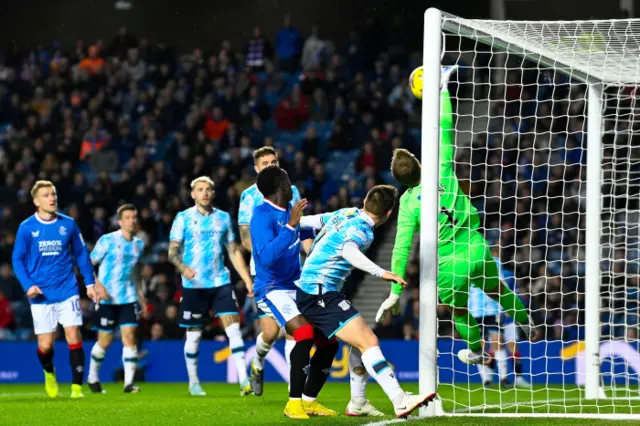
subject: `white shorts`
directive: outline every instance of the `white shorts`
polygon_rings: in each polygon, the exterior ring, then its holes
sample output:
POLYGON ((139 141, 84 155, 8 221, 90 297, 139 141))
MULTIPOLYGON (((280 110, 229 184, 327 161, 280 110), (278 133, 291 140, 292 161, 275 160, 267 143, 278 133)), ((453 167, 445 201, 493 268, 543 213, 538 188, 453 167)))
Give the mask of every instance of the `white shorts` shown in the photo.
POLYGON ((518 342, 519 340, 519 336, 517 326, 515 322, 513 322, 506 324, 503 328, 503 333, 504 341, 507 342, 511 341, 518 342))
POLYGON ((31 309, 34 325, 34 330, 36 335, 55 332, 59 323, 64 327, 79 326, 83 325, 82 315, 80 307, 80 299, 77 294, 64 301, 48 304, 32 304, 31 309))
POLYGON ((272 290, 262 299, 257 302, 258 306, 267 316, 275 319, 280 326, 284 327, 286 323, 297 316, 301 315, 297 307, 296 300, 296 290, 272 290))

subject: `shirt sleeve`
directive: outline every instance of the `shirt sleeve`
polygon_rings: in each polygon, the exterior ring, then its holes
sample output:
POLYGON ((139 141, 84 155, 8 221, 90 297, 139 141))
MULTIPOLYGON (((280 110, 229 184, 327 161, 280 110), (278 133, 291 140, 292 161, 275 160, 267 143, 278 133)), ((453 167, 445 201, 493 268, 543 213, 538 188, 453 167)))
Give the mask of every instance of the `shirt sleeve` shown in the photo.
MULTIPOLYGON (((410 256, 414 235, 418 228, 418 219, 411 204, 413 204, 409 198, 412 194, 407 194, 401 201, 399 211, 396 236, 392 254, 392 272, 398 275, 404 279, 408 262, 410 256)), ((398 284, 392 284, 392 292, 395 294, 401 294, 402 290, 402 286, 398 284)), ((420 202, 416 197, 416 202, 420 202)))
POLYGON ((377 277, 382 277, 385 271, 368 258, 366 256, 361 250, 359 246, 353 241, 345 243, 342 250, 342 257, 354 267, 377 277))
POLYGON ((108 250, 108 243, 105 236, 101 236, 91 252, 90 257, 91 261, 99 265, 103 260, 108 250))
POLYGON ((249 192, 245 190, 242 194, 241 197, 238 215, 238 224, 242 226, 243 225, 249 225, 251 221, 253 213, 254 203, 253 196, 249 194, 249 192))
POLYGON ((298 186, 292 185, 292 194, 293 192, 292 203, 294 204, 300 201, 301 199, 301 195, 297 187, 298 186))
POLYGON ((256 260, 268 267, 272 266, 288 249, 289 246, 295 242, 298 237, 298 233, 296 229, 288 225, 280 227, 279 231, 276 231, 276 224, 272 216, 264 212, 253 215, 250 226, 252 243, 254 250, 253 255, 256 260))
POLYGON ((143 240, 139 240, 138 245, 139 243, 139 249, 138 262, 141 260, 144 255, 145 245, 143 240))
POLYGON ((236 240, 235 231, 234 233, 233 225, 231 220, 231 216, 228 214, 226 214, 225 223, 225 231, 224 244, 228 246, 230 244, 234 243, 236 240))
POLYGON ((25 291, 25 292, 35 284, 29 275, 27 268, 27 259, 30 241, 31 236, 25 226, 21 224, 18 229, 14 244, 14 248, 12 254, 12 262, 15 275, 18 280, 25 291))
POLYGON ((184 222, 182 213, 178 213, 178 214, 175 218, 170 231, 170 241, 174 241, 177 242, 182 243, 184 239, 184 222))
POLYGON ((302 241, 310 239, 314 239, 316 237, 317 233, 316 229, 302 228, 300 228, 300 240, 302 241))
POLYGON ((95 284, 94 272, 90 257, 83 238, 79 229, 74 220, 73 225, 73 230, 71 240, 72 250, 78 267, 83 277, 86 286, 90 286, 95 284))
POLYGON ((441 108, 440 127, 441 131, 440 152, 440 167, 453 167, 453 162, 455 158, 455 135, 453 117, 453 110, 449 92, 446 90, 441 90, 441 108))
POLYGON ((370 243, 369 239, 365 233, 360 229, 355 226, 351 226, 346 228, 345 237, 343 247, 349 242, 353 242, 360 250, 366 250, 370 243))
POLYGON ((335 213, 324 213, 322 214, 318 214, 309 216, 305 216, 301 217, 300 224, 300 228, 309 228, 317 230, 321 229, 329 220, 333 215, 335 213))

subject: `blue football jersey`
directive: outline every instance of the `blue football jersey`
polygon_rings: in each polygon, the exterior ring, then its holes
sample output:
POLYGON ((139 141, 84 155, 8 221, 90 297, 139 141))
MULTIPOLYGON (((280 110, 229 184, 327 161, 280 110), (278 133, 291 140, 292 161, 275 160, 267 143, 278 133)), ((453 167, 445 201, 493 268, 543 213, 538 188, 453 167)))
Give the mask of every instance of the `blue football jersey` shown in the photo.
POLYGON ((137 302, 137 291, 133 276, 135 268, 143 255, 144 243, 141 239, 134 236, 131 241, 126 240, 120 230, 104 235, 98 240, 91 254, 91 259, 95 264, 99 264, 98 278, 108 291, 111 299, 99 302, 103 304, 114 304, 119 305, 137 302))
MULTIPOLYGON (((241 195, 238 216, 238 225, 250 225, 254 210, 258 206, 262 205, 264 202, 264 197, 258 189, 255 183, 243 191, 241 195)), ((299 191, 296 186, 292 185, 293 197, 290 203, 290 206, 294 206, 301 198, 299 191)), ((250 261, 250 271, 252 276, 256 276, 255 261, 252 254, 250 261)))
POLYGON ((226 212, 216 209, 210 214, 206 216, 201 214, 195 206, 176 214, 170 233, 170 241, 180 242, 182 246, 183 262, 196 272, 196 276, 190 280, 182 276, 183 288, 192 289, 202 289, 219 287, 230 283, 230 274, 224 263, 224 252, 227 246, 235 241, 230 215, 226 212))
POLYGON ((35 304, 46 304, 60 302, 79 294, 74 266, 78 266, 86 285, 93 285, 95 280, 89 254, 79 229, 73 218, 59 213, 53 220, 47 221, 34 214, 20 224, 17 233, 12 256, 12 261, 15 274, 26 293, 31 286, 37 285, 42 291, 43 295, 29 301, 35 304))
POLYGON ((296 281, 296 285, 304 292, 315 295, 320 293, 320 284, 323 293, 329 291, 340 291, 345 281, 353 270, 353 266, 342 257, 342 249, 345 243, 354 242, 363 253, 369 248, 374 238, 373 230, 375 225, 372 219, 360 209, 346 208, 333 213, 329 213, 322 216, 324 225, 316 237, 310 252, 303 266, 300 279, 296 281))

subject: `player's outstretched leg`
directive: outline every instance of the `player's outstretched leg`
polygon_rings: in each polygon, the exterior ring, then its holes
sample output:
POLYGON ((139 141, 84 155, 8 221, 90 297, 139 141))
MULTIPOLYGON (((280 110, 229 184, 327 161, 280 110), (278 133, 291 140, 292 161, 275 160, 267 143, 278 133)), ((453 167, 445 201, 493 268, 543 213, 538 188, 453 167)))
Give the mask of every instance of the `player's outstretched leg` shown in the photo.
POLYGON ((534 324, 529 315, 527 310, 521 300, 514 292, 501 282, 497 286, 497 291, 493 290, 485 290, 487 294, 499 303, 510 317, 515 319, 521 329, 528 340, 533 341, 537 340, 537 333, 534 324))
POLYGON ((103 389, 99 380, 99 370, 104 360, 106 352, 112 341, 112 332, 98 331, 98 339, 91 349, 90 356, 90 363, 87 383, 90 389, 94 393, 107 393, 103 389))
POLYGON ((260 324, 262 331, 257 337, 256 342, 256 353, 251 363, 250 385, 253 392, 257 397, 263 395, 264 369, 264 360, 280 335, 280 327, 274 319, 267 316, 260 317, 260 324))
POLYGON ((79 326, 71 326, 69 327, 65 327, 65 335, 70 352, 69 357, 70 364, 72 371, 71 399, 83 398, 82 386, 84 374, 85 357, 79 326))
POLYGON ((245 360, 245 349, 239 322, 239 316, 235 314, 231 315, 219 315, 225 329, 225 332, 229 340, 229 344, 233 358, 236 364, 237 372, 241 391, 240 393, 242 397, 251 393, 251 386, 248 378, 245 360))
POLYGON ((337 412, 326 407, 317 402, 317 398, 329 375, 332 364, 338 350, 339 345, 336 339, 328 339, 319 329, 314 329, 314 343, 316 347, 316 351, 311 360, 309 366, 309 371, 302 397, 302 401, 305 412, 311 416, 336 416, 337 412))
POLYGON ((184 349, 184 353, 189 382, 189 393, 193 396, 206 396, 206 392, 202 388, 199 381, 197 370, 198 366, 199 346, 202 334, 201 328, 188 328, 186 332, 186 336, 184 349))
POLYGON ((307 323, 297 326, 292 332, 293 326, 288 327, 288 331, 293 334, 296 343, 291 353, 290 381, 289 392, 289 399, 284 410, 284 415, 289 418, 294 419, 307 419, 309 418, 304 409, 302 402, 302 397, 307 375, 307 369, 310 359, 310 352, 313 345, 314 331, 312 326, 307 323))
POLYGON ((134 384, 134 379, 137 366, 138 356, 137 348, 135 338, 135 334, 136 326, 132 325, 121 326, 122 341, 123 345, 122 358, 124 369, 124 393, 136 393, 140 392, 140 388, 134 384))
POLYGON ((59 388, 57 381, 53 364, 53 357, 54 353, 53 351, 54 333, 38 334, 38 358, 44 371, 45 379, 45 391, 49 397, 54 398, 58 396, 59 388))
POLYGON ((351 393, 351 398, 346 408, 346 415, 356 417, 360 416, 365 417, 380 417, 385 415, 373 406, 366 398, 366 388, 369 376, 362 362, 360 350, 351 347, 349 354, 350 387, 351 393))
POLYGON ((460 308, 452 307, 452 314, 455 327, 459 334, 467 342, 468 348, 458 351, 458 357, 464 364, 487 364, 490 360, 489 355, 483 350, 482 345, 480 328, 475 318, 470 314, 466 308, 460 308))
POLYGON ((422 395, 412 395, 404 391, 399 384, 390 366, 383 355, 379 346, 379 341, 362 317, 358 314, 348 321, 336 333, 337 338, 359 350, 362 354, 362 361, 368 373, 378 382, 394 405, 395 414, 399 418, 405 418, 418 407, 427 404, 435 398, 436 394, 422 395))

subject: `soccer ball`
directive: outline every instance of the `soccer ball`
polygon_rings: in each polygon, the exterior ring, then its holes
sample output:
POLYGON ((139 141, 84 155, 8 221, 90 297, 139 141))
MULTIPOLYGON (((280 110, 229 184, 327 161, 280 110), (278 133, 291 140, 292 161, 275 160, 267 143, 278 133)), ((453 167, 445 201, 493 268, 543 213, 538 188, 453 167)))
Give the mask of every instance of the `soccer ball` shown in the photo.
POLYGON ((421 66, 413 70, 409 78, 409 84, 412 94, 418 99, 422 99, 423 83, 423 67, 421 66))

